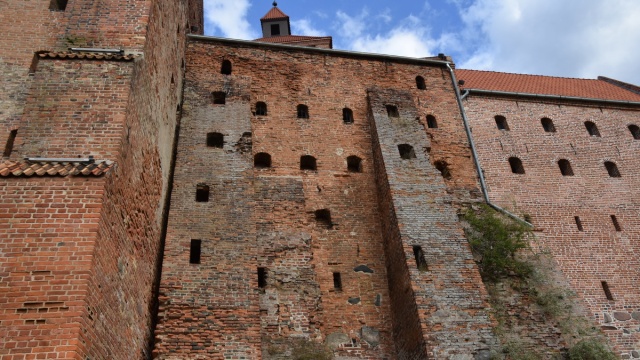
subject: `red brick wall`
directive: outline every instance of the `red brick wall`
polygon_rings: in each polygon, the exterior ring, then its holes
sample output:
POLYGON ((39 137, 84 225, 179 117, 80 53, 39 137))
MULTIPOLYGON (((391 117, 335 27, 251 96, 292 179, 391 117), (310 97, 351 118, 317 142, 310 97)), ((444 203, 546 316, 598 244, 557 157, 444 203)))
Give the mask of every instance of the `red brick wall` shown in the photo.
POLYGON ((539 229, 536 249, 549 249, 573 288, 585 302, 593 317, 603 328, 622 354, 628 354, 633 350, 639 351, 637 330, 640 323, 640 314, 630 315, 639 310, 636 269, 639 265, 637 256, 631 255, 638 252, 639 223, 637 218, 639 207, 633 195, 638 187, 638 177, 640 141, 634 139, 626 126, 640 123, 638 108, 614 108, 606 105, 590 106, 579 104, 533 102, 521 99, 495 99, 476 96, 472 94, 465 103, 492 200, 499 204, 520 214, 529 214, 535 227, 539 229), (520 157, 526 174, 513 174, 507 161, 510 156, 520 157), (575 176, 562 176, 557 163, 560 158, 570 161, 575 176), (622 174, 620 178, 609 177, 603 161, 614 161, 622 174), (506 117, 510 131, 497 130, 494 118, 498 114, 506 117), (584 124, 585 120, 597 124, 601 137, 589 136, 584 124), (553 133, 545 132, 540 124, 543 117, 552 119, 556 129, 553 133), (615 300, 608 301, 600 282, 607 281, 615 300), (615 215, 622 228, 619 232, 615 230, 610 215, 615 215), (580 217, 585 231, 577 230, 575 215, 580 217))

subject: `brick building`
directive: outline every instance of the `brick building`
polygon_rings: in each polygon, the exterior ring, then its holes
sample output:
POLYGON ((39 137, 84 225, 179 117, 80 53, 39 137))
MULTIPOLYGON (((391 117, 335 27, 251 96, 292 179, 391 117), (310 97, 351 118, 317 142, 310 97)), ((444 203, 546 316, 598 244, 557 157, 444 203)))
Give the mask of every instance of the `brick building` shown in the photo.
POLYGON ((30 1, 3 3, 3 17, 39 25, 25 28, 2 21, 0 111, 0 141, 4 146, 0 177, 0 357, 8 359, 185 359, 284 358, 301 340, 327 344, 337 357, 364 359, 485 358, 496 343, 487 295, 458 219, 460 208, 483 199, 484 183, 491 202, 529 216, 537 231, 540 246, 550 250, 564 273, 621 354, 637 355, 640 307, 636 300, 638 211, 634 196, 640 101, 639 88, 610 79, 580 80, 455 70, 447 57, 416 59, 333 50, 331 37, 303 37, 290 34, 289 19, 276 5, 261 20, 263 36, 255 42, 203 37, 202 1, 30 1), (460 90, 455 76, 466 82, 460 90))

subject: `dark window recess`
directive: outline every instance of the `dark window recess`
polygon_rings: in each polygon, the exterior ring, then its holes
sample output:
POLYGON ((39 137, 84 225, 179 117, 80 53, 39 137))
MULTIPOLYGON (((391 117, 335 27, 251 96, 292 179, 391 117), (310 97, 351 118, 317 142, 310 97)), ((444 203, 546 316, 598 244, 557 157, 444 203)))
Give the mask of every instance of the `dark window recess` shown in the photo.
POLYGON ((231 75, 232 73, 232 64, 229 60, 225 60, 222 62, 221 69, 221 74, 226 75, 231 75))
POLYGON ((320 209, 315 211, 315 220, 320 224, 330 229, 333 226, 331 218, 330 210, 326 209, 320 209))
POLYGON ((307 106, 302 104, 297 106, 297 117, 299 118, 308 119, 309 117, 309 111, 307 106))
POLYGON ((67 6, 67 0, 51 0, 49 8, 52 11, 65 11, 67 6))
POLYGON ((266 268, 262 267, 258 267, 257 271, 258 279, 258 287, 261 288, 265 288, 267 285, 267 273, 266 268))
POLYGON ((587 129, 589 135, 595 137, 599 137, 601 136, 597 127, 596 124, 590 121, 586 121, 584 124, 586 129, 587 129))
POLYGON ((340 291, 342 290, 342 286, 341 275, 339 272, 335 272, 334 271, 333 276, 334 289, 340 291))
POLYGON ((556 132, 556 130, 552 120, 548 118, 542 118, 541 121, 541 123, 545 132, 556 132))
POLYGON ((614 300, 614 299, 611 292, 607 282, 605 281, 601 281, 601 284, 606 297, 609 300, 614 300))
POLYGON ((199 26, 192 25, 191 27, 190 25, 190 29, 192 33, 197 33, 199 30, 199 26))
POLYGON ((272 36, 276 36, 281 34, 280 29, 280 25, 278 24, 271 24, 271 34, 272 36))
POLYGON ((261 116, 266 116, 267 114, 267 104, 264 102, 257 102, 256 105, 256 115, 261 116))
POLYGON ((257 153, 254 157, 254 167, 259 168, 270 168, 271 166, 271 155, 267 153, 257 153))
POLYGON ((558 161, 558 165, 563 176, 574 176, 574 173, 572 169, 571 165, 569 161, 565 159, 562 159, 558 161))
POLYGON ((622 231, 621 227, 618 221, 616 216, 614 215, 610 215, 610 217, 614 226, 615 230, 619 232, 622 231))
POLYGON ((316 158, 312 156, 308 155, 305 155, 300 157, 300 169, 303 170, 317 170, 316 162, 316 158))
POLYGON ((399 112, 397 106, 391 105, 385 105, 388 116, 389 117, 393 117, 395 118, 399 117, 399 112))
POLYGON ((508 131, 510 130, 506 119, 504 116, 498 115, 494 117, 496 124, 496 125, 499 130, 503 130, 508 131))
POLYGON ((10 157, 11 153, 12 153, 15 140, 15 139, 17 135, 17 130, 11 130, 7 139, 5 147, 3 154, 4 157, 10 157))
POLYGON ((353 113, 351 109, 347 108, 343 108, 343 122, 349 124, 353 123, 354 121, 353 113))
POLYGON ((441 160, 434 162, 436 169, 440 172, 444 179, 451 179, 451 174, 449 168, 448 170, 448 165, 445 161, 441 160))
POLYGON ((189 262, 192 264, 200 264, 201 254, 201 240, 196 240, 192 239, 190 245, 190 257, 189 262))
POLYGON ((425 257, 424 251, 422 250, 421 246, 413 246, 413 251, 416 263, 417 269, 421 271, 428 271, 428 266, 425 257))
POLYGON ((621 175, 616 164, 612 162, 608 161, 604 163, 608 173, 610 177, 621 177, 621 175))
POLYGON ((224 142, 224 135, 220 133, 214 132, 212 132, 207 134, 207 146, 210 147, 219 148, 223 148, 224 142))
POLYGON ((226 103, 226 93, 224 92, 213 92, 212 94, 213 100, 213 104, 215 104, 222 105, 226 103))
POLYGON ((425 90, 426 88, 426 86, 424 78, 421 76, 417 76, 416 79, 416 87, 421 90, 425 90))
POLYGON ((352 156, 354 155, 347 157, 347 168, 349 172, 362 172, 362 159, 357 156, 352 156))
POLYGON ((204 184, 199 184, 197 185, 196 194, 196 202, 208 202, 209 200, 209 186, 204 184))
POLYGON ((640 140, 640 127, 639 127, 635 125, 629 125, 628 128, 632 135, 635 140, 640 140))
POLYGON ((426 120, 427 118, 427 124, 428 128, 436 128, 438 127, 437 122, 435 116, 431 115, 427 115, 426 120))
POLYGON ((525 171, 522 162, 519 158, 515 157, 509 157, 509 162, 512 172, 516 174, 525 174, 525 171))
POLYGON ((579 216, 576 216, 574 217, 577 228, 579 231, 583 231, 584 230, 583 227, 581 220, 579 216))
POLYGON ((411 159, 416 158, 416 156, 414 150, 412 146, 407 144, 399 144, 398 147, 399 153, 401 158, 404 159, 411 159))

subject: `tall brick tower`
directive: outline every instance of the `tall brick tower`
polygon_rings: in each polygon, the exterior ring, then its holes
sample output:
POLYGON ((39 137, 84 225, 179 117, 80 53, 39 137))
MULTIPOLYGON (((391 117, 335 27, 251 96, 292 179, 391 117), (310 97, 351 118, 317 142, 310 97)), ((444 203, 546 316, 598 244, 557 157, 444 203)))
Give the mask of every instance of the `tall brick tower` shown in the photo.
POLYGON ((25 0, 0 3, 0 60, 0 142, 4 148, 0 172, 0 357, 4 359, 129 359, 147 357, 152 324, 155 281, 161 246, 164 204, 168 194, 174 137, 177 122, 176 109, 180 110, 183 58, 186 32, 202 33, 202 1, 170 0, 143 1, 125 0, 25 0))

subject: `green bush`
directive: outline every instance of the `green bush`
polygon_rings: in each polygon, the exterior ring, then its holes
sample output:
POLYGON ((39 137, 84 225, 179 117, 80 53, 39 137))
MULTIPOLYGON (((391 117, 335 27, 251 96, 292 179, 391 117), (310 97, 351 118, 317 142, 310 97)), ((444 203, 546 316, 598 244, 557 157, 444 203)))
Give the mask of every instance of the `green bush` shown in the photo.
POLYGON ((569 350, 569 360, 615 360, 618 358, 602 344, 592 339, 587 339, 579 342, 575 345, 569 350))

